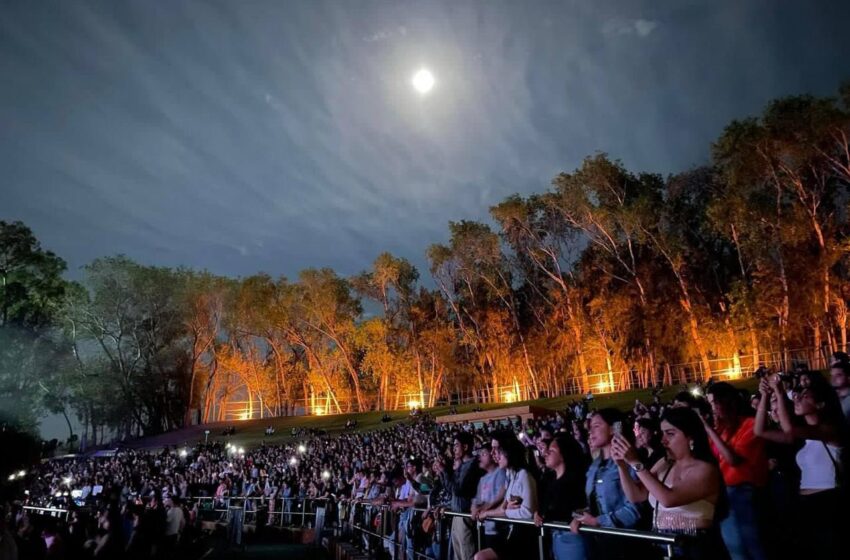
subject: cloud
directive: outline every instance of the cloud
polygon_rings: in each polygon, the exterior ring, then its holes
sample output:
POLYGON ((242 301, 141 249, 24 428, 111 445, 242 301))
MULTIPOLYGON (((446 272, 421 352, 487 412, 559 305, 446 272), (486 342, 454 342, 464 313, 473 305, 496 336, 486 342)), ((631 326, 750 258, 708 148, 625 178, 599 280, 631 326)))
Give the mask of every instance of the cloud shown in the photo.
POLYGON ((608 37, 623 36, 636 36, 644 38, 650 35, 658 26, 658 22, 656 21, 639 18, 630 20, 618 19, 607 20, 603 25, 602 33, 608 37))
POLYGON ((399 26, 383 29, 366 36, 362 38, 366 42, 378 42, 383 41, 397 37, 403 37, 407 35, 407 28, 400 24, 399 26))

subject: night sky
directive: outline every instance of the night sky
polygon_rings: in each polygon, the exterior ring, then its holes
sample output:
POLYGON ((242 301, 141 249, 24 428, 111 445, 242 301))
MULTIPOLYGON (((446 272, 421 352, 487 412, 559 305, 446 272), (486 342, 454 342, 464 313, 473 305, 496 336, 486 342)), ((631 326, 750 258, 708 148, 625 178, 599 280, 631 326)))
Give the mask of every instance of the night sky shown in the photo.
POLYGON ((488 208, 509 194, 545 191, 556 172, 574 169, 584 156, 603 150, 633 169, 670 173, 707 162, 710 144, 731 119, 759 113, 769 99, 790 93, 834 94, 840 82, 850 78, 850 1, 653 0, 649 1, 332 1, 12 1, 0 0, 0 219, 25 221, 47 247, 67 260, 75 278, 79 267, 99 256, 123 253, 145 264, 186 265, 232 276, 264 271, 292 277, 305 267, 330 266, 347 275, 366 269, 381 250, 404 256, 424 268, 427 245, 446 240, 448 220, 487 218, 488 208), (428 96, 417 95, 409 80, 423 65, 434 73, 437 85, 428 96))

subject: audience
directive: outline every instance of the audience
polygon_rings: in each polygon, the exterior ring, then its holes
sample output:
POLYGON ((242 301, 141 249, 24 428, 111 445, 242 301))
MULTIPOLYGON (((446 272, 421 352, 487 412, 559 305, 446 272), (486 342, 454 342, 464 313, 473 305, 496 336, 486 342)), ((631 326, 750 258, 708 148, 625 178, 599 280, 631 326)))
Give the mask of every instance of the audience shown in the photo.
MULTIPOLYGON (((366 521, 376 528, 383 522, 399 545, 394 558, 437 557, 433 524, 443 509, 471 515, 448 520, 450 558, 485 560, 536 557, 538 531, 532 524, 507 523, 506 519, 558 524, 572 530, 546 529, 546 549, 553 559, 659 558, 661 552, 643 549, 635 540, 591 535, 580 527, 643 529, 683 536, 676 558, 786 558, 791 552, 816 559, 834 557, 848 516, 843 510, 850 362, 845 355, 836 355, 830 365, 830 383, 819 373, 800 370, 785 376, 761 370, 757 399, 724 382, 680 391, 666 403, 660 390, 653 391, 651 403, 636 402, 629 415, 614 409, 593 410, 592 401, 583 397, 562 411, 537 419, 438 424, 422 409, 401 422, 389 424, 369 433, 358 433, 353 419, 334 438, 319 430, 291 429, 286 442, 245 450, 234 440, 235 428, 226 427, 227 442, 152 451, 121 450, 110 455, 60 458, 44 462, 20 481, 24 504, 70 509, 68 521, 37 518, 14 504, 0 519, 0 552, 12 558, 118 558, 141 559, 186 557, 204 514, 193 498, 208 495, 221 510, 233 499, 246 498, 245 511, 271 523, 288 524, 318 500, 326 506, 325 525, 358 520, 364 508, 345 510, 342 503, 367 503, 366 521), (477 547, 476 522, 481 522, 481 547, 477 547)), ((275 436, 271 425, 265 435, 275 436)))

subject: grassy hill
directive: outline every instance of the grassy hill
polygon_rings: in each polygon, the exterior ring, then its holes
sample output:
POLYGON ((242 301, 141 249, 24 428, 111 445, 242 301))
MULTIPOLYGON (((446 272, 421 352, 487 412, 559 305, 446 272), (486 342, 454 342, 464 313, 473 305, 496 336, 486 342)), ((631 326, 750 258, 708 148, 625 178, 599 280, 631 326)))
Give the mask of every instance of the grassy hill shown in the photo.
MULTIPOLYGON (((209 441, 226 440, 246 449, 257 446, 264 442, 268 444, 284 443, 294 438, 290 436, 292 427, 320 429, 333 434, 343 432, 346 421, 354 418, 357 422, 357 431, 368 431, 390 426, 409 419, 409 411, 393 411, 389 413, 392 421, 386 424, 381 422, 383 411, 319 416, 292 416, 208 424, 190 427, 158 435, 127 442, 126 446, 137 448, 158 448, 168 445, 191 445, 204 440, 204 431, 209 430, 209 441), (237 434, 225 438, 220 434, 226 425, 235 425, 237 434), (265 428, 272 425, 277 433, 270 437, 265 436, 265 428)), ((458 413, 469 412, 478 406, 485 410, 524 405, 532 405, 556 411, 561 410, 579 397, 573 395, 527 401, 519 403, 467 404, 457 406, 458 413)), ((646 403, 651 400, 651 390, 636 390, 594 396, 593 408, 612 407, 630 411, 636 398, 646 403)), ((757 385, 755 378, 735 382, 736 385, 754 392, 757 385)), ((428 413, 438 416, 448 414, 450 406, 427 408, 428 413)), ((667 401, 680 389, 676 386, 666 388, 662 398, 667 401)))

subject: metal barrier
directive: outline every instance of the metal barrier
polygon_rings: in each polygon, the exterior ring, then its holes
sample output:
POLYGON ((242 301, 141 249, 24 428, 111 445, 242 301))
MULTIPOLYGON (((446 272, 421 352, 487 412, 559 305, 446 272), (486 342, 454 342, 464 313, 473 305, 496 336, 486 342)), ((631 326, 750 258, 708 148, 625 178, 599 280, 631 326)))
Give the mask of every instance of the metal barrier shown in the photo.
POLYGON ((232 508, 240 508, 243 512, 243 524, 256 525, 259 520, 260 514, 268 516, 263 525, 281 528, 296 528, 312 527, 320 507, 326 507, 329 502, 327 498, 279 498, 257 497, 228 497, 220 498, 203 496, 182 498, 184 502, 197 504, 200 517, 205 512, 213 512, 219 514, 217 521, 229 523, 232 508), (209 503, 211 507, 201 507, 204 503, 209 503), (281 509, 274 510, 275 505, 281 509))
POLYGON ((71 510, 59 508, 43 507, 24 505, 23 509, 28 512, 38 515, 62 519, 67 521, 71 510))
MULTIPOLYGON (((388 524, 386 514, 391 512, 389 506, 364 503, 353 503, 355 511, 347 525, 361 535, 367 552, 372 552, 371 545, 365 536, 376 538, 382 543, 387 543, 394 548, 394 558, 401 558, 408 544, 400 541, 397 518, 388 524), (356 510, 359 505, 367 510, 366 527, 354 521, 357 516, 356 510), (375 527, 375 531, 370 530, 373 510, 381 515, 380 524, 375 527), (388 536, 387 532, 388 526, 391 530, 388 536)), ((673 559, 675 547, 681 546, 687 537, 682 535, 658 533, 628 529, 580 526, 579 530, 580 534, 632 539, 659 545, 663 547, 665 559, 673 559)), ((487 521, 519 525, 533 526, 537 529, 538 553, 539 560, 546 560, 545 535, 547 530, 570 531, 570 524, 555 522, 547 522, 538 527, 533 521, 499 517, 495 518, 488 517, 487 521)), ((458 517, 471 519, 471 515, 467 513, 443 511, 436 521, 438 525, 435 529, 439 544, 438 560, 447 560, 448 551, 446 533, 451 529, 442 521, 446 517, 458 517)), ((477 550, 482 550, 482 534, 484 522, 476 521, 477 550)), ((433 560, 434 556, 414 550, 414 557, 433 560)), ((412 508, 418 512, 428 512, 426 508, 412 508)))

